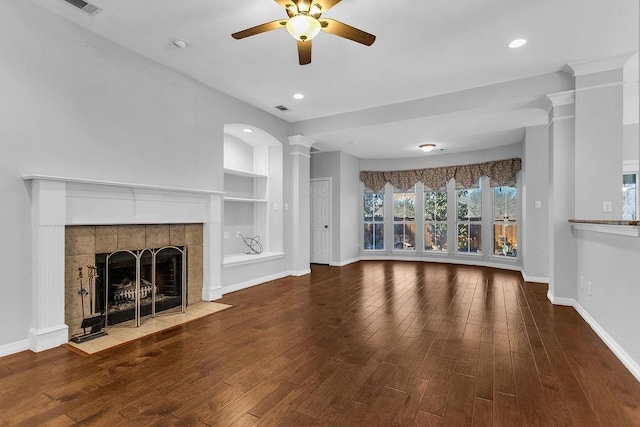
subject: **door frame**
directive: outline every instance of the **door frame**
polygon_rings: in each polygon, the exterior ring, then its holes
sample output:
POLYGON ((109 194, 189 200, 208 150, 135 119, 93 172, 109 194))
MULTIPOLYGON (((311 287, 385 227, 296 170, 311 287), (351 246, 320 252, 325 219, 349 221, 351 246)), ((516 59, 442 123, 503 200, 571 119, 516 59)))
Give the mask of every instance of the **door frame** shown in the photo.
MULTIPOLYGON (((332 177, 321 177, 317 178, 310 178, 310 186, 315 182, 322 181, 328 181, 328 199, 329 197, 328 210, 329 210, 328 217, 329 232, 328 241, 328 257, 329 259, 327 265, 332 265, 332 253, 333 231, 333 227, 332 223, 333 217, 333 212, 332 193, 333 195, 332 177)), ((312 247, 311 234, 311 222, 309 223, 310 237, 310 252, 312 247)), ((312 193, 310 188, 309 194, 310 198, 310 210, 309 214, 311 219, 311 197, 312 193)), ((314 263, 311 260, 310 263, 314 263)))

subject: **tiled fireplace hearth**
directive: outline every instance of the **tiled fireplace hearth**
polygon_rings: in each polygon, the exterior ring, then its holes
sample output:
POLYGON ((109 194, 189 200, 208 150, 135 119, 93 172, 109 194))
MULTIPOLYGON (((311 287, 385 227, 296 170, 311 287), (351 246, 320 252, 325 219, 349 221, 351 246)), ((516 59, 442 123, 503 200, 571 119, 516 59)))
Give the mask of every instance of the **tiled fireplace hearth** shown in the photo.
POLYGON ((188 301, 213 300, 221 297, 220 279, 222 254, 221 235, 222 193, 216 191, 178 188, 34 175, 22 177, 31 186, 32 214, 32 296, 31 326, 29 332, 29 348, 33 351, 40 351, 66 343, 70 335, 78 332, 78 319, 73 308, 74 301, 79 304, 79 295, 73 296, 73 288, 80 288, 74 281, 74 263, 65 261, 95 261, 95 254, 124 248, 133 249, 171 245, 185 246, 193 253, 187 266, 189 288, 188 301))

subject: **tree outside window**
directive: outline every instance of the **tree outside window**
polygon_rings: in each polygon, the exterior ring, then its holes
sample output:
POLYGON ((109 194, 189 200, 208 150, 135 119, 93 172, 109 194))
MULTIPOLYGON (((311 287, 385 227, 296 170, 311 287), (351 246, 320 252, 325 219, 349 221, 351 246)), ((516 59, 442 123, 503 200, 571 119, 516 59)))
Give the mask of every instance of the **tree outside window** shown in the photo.
POLYGON ((481 254, 481 243, 482 195, 481 188, 466 188, 457 190, 457 248, 458 252, 476 253, 481 254))
POLYGON ((494 255, 502 256, 517 257, 517 188, 509 186, 493 187, 493 235, 494 239, 493 246, 493 251, 494 255))
POLYGON ((380 193, 373 193, 365 192, 363 199, 363 211, 364 237, 363 250, 380 250, 384 249, 384 194, 380 193))
POLYGON ((394 189, 394 204, 393 208, 394 218, 394 250, 415 250, 415 190, 406 191, 394 189))
POLYGON ((429 190, 424 192, 424 206, 425 210, 424 215, 424 231, 425 235, 424 244, 424 250, 447 252, 447 194, 446 190, 436 191, 429 190))

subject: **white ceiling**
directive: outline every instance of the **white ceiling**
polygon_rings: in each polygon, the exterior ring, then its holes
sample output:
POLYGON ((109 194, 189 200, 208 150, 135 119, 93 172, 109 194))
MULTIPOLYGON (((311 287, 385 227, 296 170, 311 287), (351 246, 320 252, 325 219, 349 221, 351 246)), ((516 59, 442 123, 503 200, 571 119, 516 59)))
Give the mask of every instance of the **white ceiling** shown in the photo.
POLYGON ((239 40, 232 39, 231 33, 262 23, 287 17, 284 11, 274 0, 219 1, 214 0, 91 0, 104 10, 95 16, 89 16, 61 0, 32 0, 38 4, 101 36, 292 123, 328 118, 324 130, 306 134, 323 150, 342 150, 363 158, 394 158, 415 156, 417 143, 434 141, 447 152, 464 151, 519 142, 523 137, 523 126, 540 123, 542 110, 517 104, 512 111, 494 107, 468 110, 405 120, 332 128, 331 123, 346 113, 383 106, 393 109, 395 104, 561 71, 565 65, 633 53, 638 50, 638 0, 455 0, 408 0, 402 1, 344 0, 324 15, 377 35, 376 43, 368 47, 325 33, 319 34, 313 41, 312 64, 299 66, 295 41, 282 29, 239 40), (517 37, 528 38, 528 44, 517 50, 507 49, 507 43, 517 37), (190 46, 181 50, 171 43, 174 39, 186 40, 190 46), (275 109, 276 105, 286 105, 291 111, 282 113, 275 109), (297 92, 305 93, 304 100, 293 100, 292 95, 297 92))

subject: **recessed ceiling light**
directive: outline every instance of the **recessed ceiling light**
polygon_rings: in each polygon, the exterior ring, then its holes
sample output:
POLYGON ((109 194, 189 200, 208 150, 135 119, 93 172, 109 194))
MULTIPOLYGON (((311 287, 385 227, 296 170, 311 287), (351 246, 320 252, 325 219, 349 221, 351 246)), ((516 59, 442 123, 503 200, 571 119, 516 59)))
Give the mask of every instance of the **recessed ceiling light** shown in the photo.
POLYGON ((248 133, 252 133, 253 131, 253 130, 249 128, 245 128, 244 127, 243 132, 248 133))
POLYGON ((186 41, 178 39, 177 39, 173 41, 173 44, 177 47, 183 49, 188 47, 188 43, 186 41))
POLYGON ((298 99, 299 100, 304 98, 304 94, 300 93, 297 93, 293 95, 294 100, 295 99, 298 99))
POLYGON ((419 147, 422 151, 427 152, 428 152, 432 151, 435 147, 436 145, 432 143, 427 143, 429 144, 421 144, 419 147))
POLYGON ((527 43, 527 40, 525 39, 520 38, 512 41, 508 44, 508 47, 512 49, 521 47, 527 43))

